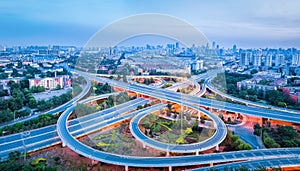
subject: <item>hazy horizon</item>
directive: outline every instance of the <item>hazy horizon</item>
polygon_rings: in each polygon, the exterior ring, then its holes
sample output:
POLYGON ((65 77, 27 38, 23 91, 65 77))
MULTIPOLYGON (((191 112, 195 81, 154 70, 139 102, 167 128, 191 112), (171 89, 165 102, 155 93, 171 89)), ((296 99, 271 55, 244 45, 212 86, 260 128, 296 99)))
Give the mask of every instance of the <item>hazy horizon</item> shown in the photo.
POLYGON ((225 2, 188 0, 184 1, 177 0, 171 1, 140 1, 134 0, 129 2, 123 0, 111 1, 107 0, 99 1, 94 0, 88 2, 72 1, 68 0, 63 2, 56 0, 50 2, 33 0, 25 1, 18 0, 14 1, 6 0, 0 1, 0 19, 2 23, 0 30, 0 45, 8 46, 21 45, 73 45, 82 47, 95 33, 111 23, 122 18, 138 14, 147 13, 159 13, 173 16, 185 21, 192 25, 200 31, 207 37, 210 42, 214 41, 222 47, 228 48, 235 44, 240 48, 288 48, 293 47, 300 48, 300 12, 297 8, 300 7, 300 1, 292 0, 284 1, 258 0, 243 2, 230 0, 225 2))

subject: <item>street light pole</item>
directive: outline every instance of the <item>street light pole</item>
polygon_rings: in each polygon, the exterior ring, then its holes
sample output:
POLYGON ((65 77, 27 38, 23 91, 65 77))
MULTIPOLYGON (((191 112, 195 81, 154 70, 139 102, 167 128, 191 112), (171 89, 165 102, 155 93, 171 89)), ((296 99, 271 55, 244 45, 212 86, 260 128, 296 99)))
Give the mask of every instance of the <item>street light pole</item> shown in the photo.
POLYGON ((26 147, 24 140, 24 136, 28 136, 31 134, 29 133, 31 132, 28 131, 24 132, 20 135, 22 135, 22 140, 25 152, 24 150, 24 161, 26 161, 27 150, 26 147))

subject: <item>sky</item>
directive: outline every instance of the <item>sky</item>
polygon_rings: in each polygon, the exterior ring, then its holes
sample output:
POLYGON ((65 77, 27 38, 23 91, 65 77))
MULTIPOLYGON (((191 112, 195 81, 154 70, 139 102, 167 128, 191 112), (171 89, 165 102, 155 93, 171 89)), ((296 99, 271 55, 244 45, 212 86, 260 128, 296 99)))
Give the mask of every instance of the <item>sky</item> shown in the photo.
POLYGON ((157 13, 171 15, 187 22, 202 32, 210 41, 214 41, 222 47, 231 47, 236 43, 238 47, 247 48, 264 48, 293 47, 300 48, 300 0, 250 0, 246 1, 230 0, 223 1, 211 0, 207 1, 201 0, 123 0, 88 0, 84 1, 74 0, 0 0, 0 45, 12 46, 15 45, 69 45, 84 46, 91 37, 99 30, 119 19, 138 14, 149 13, 157 13))

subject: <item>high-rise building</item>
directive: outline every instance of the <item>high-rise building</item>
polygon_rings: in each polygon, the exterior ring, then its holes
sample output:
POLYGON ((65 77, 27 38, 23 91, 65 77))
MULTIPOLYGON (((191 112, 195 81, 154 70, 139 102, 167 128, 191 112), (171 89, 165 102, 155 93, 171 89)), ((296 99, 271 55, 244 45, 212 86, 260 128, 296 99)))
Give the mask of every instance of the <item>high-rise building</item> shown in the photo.
POLYGON ((282 54, 277 54, 275 60, 275 66, 279 66, 284 64, 285 62, 285 56, 282 54))
POLYGON ((234 53, 235 51, 236 53, 237 48, 235 44, 234 44, 232 49, 234 53))
POLYGON ((272 54, 268 54, 265 59, 265 66, 270 67, 272 67, 272 54))
POLYGON ((292 65, 295 66, 300 66, 300 54, 294 54, 292 57, 292 65))
POLYGON ((261 66, 261 62, 262 56, 261 54, 255 54, 253 60, 253 65, 256 66, 261 66))
POLYGON ((252 54, 249 52, 242 52, 240 58, 240 66, 248 66, 250 61, 250 58, 252 54))
POLYGON ((204 69, 203 68, 203 62, 205 61, 201 60, 196 60, 198 61, 194 61, 191 65, 191 70, 196 71, 204 69))
POLYGON ((175 47, 177 49, 179 49, 179 42, 176 42, 175 47))
POLYGON ((216 45, 214 40, 212 43, 212 49, 215 49, 215 45, 216 45))

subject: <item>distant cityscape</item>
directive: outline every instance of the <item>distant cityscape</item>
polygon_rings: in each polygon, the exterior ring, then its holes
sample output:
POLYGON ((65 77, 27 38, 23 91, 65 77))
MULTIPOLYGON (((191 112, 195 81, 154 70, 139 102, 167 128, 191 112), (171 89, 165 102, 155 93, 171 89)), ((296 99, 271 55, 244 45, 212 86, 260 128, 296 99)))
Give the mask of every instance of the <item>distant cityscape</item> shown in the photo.
MULTIPOLYGON (((300 147, 298 135, 299 129, 298 118, 293 118, 300 108, 300 52, 297 48, 280 49, 242 49, 235 45, 231 48, 225 49, 215 43, 199 46, 185 47, 178 42, 161 45, 100 47, 50 46, 16 46, 12 47, 0 46, 0 120, 2 136, 18 133, 25 137, 30 137, 30 132, 36 128, 38 132, 37 139, 32 142, 37 150, 52 146, 50 149, 64 149, 56 146, 62 139, 62 148, 66 135, 57 139, 57 131, 68 124, 64 122, 58 126, 59 118, 69 117, 72 112, 84 120, 81 127, 71 125, 69 129, 79 133, 78 136, 93 135, 97 146, 87 143, 95 152, 100 154, 104 151, 113 154, 138 156, 144 153, 155 159, 159 156, 169 156, 177 153, 196 152, 195 157, 199 157, 217 152, 221 155, 225 152, 243 150, 244 156, 248 155, 247 151, 252 149, 300 147), (102 119, 108 117, 107 123, 116 118, 115 126, 98 123, 97 119, 102 119), (182 150, 166 151, 165 143, 169 143, 174 149, 186 145, 182 150), (199 99, 204 102, 204 108, 195 107, 187 102, 199 103, 199 99), (81 132, 84 127, 85 121, 91 131, 96 133, 81 132), (108 134, 98 134, 98 130, 104 128, 112 132, 108 134), (283 140, 277 135, 279 131, 282 136, 290 131, 291 135, 283 140), (182 101, 183 94, 189 94, 192 98, 182 101), (127 144, 135 144, 135 150, 128 149, 127 144), (141 122, 130 130, 128 125, 141 122), (170 98, 170 102, 163 103, 163 98, 170 98), (140 114, 134 115, 139 112, 145 116, 138 121, 140 114), (44 136, 50 137, 44 145, 44 136), (182 131, 180 126, 184 121, 185 127, 182 131), (123 115, 126 110, 134 112, 123 115), (216 105, 209 101, 215 99, 216 105), (143 139, 150 140, 147 145, 143 139), (174 138, 164 137, 168 134, 174 138), (133 89, 125 90, 132 85, 133 89), (220 108, 218 104, 226 104, 220 108), (114 117, 121 113, 122 117, 114 117), (133 119, 128 121, 132 113, 133 119), (153 148, 158 150, 149 149, 146 145, 153 148), (213 141, 208 143, 208 137, 213 141), (79 101, 75 108, 72 106, 79 101), (185 102, 187 109, 182 106, 185 102), (143 113, 145 109, 151 111, 143 113), (224 106, 230 107, 225 110, 224 106), (141 88, 143 93, 139 93, 141 88)), ((6 166, 12 155, 22 156, 15 152, 15 147, 22 148, 22 144, 16 144, 0 155, 9 159, 2 164, 6 166)), ((113 157, 108 163, 120 165, 119 160, 115 162, 113 157)), ((66 160, 65 156, 58 155, 56 160, 66 160)), ((161 166, 168 166, 170 171, 173 167, 167 162, 161 166)), ((26 161, 26 144, 24 150, 24 161, 26 161)), ((38 158, 33 161, 47 160, 43 158, 38 158)), ((82 149, 78 143, 74 148, 82 149)), ((37 153, 45 156, 45 152, 41 151, 37 153)), ((29 151, 34 151, 28 143, 29 151)), ((233 160, 241 160, 238 156, 233 160)), ((124 170, 129 170, 126 164, 124 170)), ((37 167, 31 164, 32 169, 37 167)), ((176 161, 174 166, 179 166, 176 161)), ((68 166, 61 164, 64 168, 68 166)))
POLYGON ((181 75, 185 73, 185 76, 197 74, 213 68, 223 67, 226 72, 246 74, 255 74, 254 78, 236 83, 238 88, 254 88, 264 92, 268 90, 276 90, 283 87, 284 92, 290 95, 295 102, 300 102, 300 59, 299 50, 295 48, 281 49, 283 48, 275 49, 268 48, 262 49, 244 49, 238 48, 236 44, 231 48, 226 49, 221 47, 214 42, 210 45, 202 46, 183 47, 177 42, 165 45, 148 45, 141 47, 130 46, 132 47, 119 46, 104 48, 86 48, 71 46, 61 46, 57 45, 49 46, 16 46, 12 47, 0 46, 0 76, 1 80, 0 85, 0 90, 5 90, 9 81, 13 80, 19 82, 24 77, 29 78, 29 87, 41 85, 47 89, 55 89, 58 85, 61 87, 71 87, 71 80, 68 75, 57 75, 57 73, 62 73, 64 68, 58 64, 68 62, 70 66, 75 66, 87 71, 103 74, 153 75, 164 74, 173 74, 181 75), (26 66, 40 70, 40 74, 29 75, 26 66), (82 64, 76 60, 80 61, 82 55, 88 56, 91 54, 97 54, 90 59, 84 58, 82 64), (123 73, 125 68, 127 72, 123 73))

